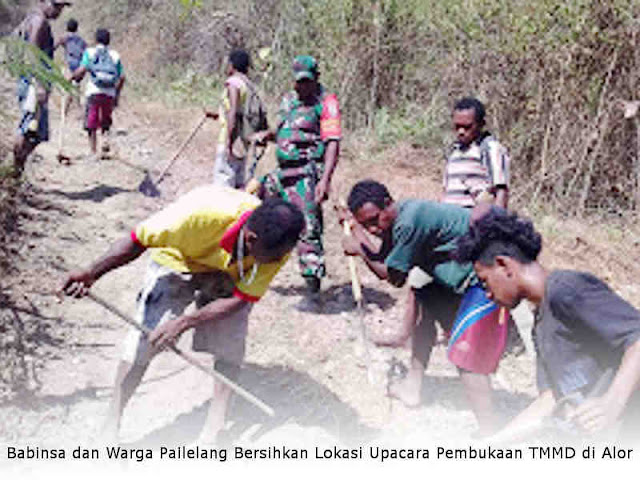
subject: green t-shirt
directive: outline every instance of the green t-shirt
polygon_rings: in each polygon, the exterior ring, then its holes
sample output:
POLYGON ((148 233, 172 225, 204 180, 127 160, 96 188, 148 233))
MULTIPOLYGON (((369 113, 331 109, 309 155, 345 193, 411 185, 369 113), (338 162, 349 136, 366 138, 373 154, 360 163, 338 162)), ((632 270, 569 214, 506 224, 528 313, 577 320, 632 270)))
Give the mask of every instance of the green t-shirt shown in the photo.
POLYGON ((458 206, 423 200, 405 200, 398 203, 398 215, 392 228, 392 248, 385 260, 385 266, 408 274, 412 267, 417 266, 432 276, 434 280, 460 293, 469 285, 477 282, 471 263, 461 264, 450 259, 451 252, 456 249, 456 240, 469 230, 470 210, 458 206))

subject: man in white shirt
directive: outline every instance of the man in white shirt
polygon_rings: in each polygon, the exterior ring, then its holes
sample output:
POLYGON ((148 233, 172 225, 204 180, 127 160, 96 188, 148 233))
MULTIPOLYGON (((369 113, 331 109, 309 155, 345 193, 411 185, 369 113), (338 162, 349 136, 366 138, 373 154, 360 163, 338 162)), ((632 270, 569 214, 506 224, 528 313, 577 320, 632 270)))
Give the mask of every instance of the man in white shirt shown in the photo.
POLYGON ((109 152, 108 133, 112 123, 112 113, 117 104, 120 93, 125 81, 124 70, 118 52, 108 48, 110 41, 110 32, 105 29, 97 29, 96 34, 96 46, 85 50, 79 67, 76 71, 69 75, 69 79, 81 80, 87 72, 91 75, 86 87, 87 104, 86 109, 85 128, 88 132, 91 154, 95 159, 97 152, 97 131, 99 127, 105 136, 102 147, 104 153, 109 152))

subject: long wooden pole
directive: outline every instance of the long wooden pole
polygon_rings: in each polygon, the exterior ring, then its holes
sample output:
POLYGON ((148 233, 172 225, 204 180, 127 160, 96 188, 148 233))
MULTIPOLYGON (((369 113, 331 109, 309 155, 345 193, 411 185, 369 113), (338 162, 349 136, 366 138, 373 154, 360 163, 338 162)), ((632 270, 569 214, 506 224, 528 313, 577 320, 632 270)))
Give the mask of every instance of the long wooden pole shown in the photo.
MULTIPOLYGON (((352 256, 348 256, 348 261, 350 273, 352 290, 357 309, 357 314, 361 339, 364 349, 368 380, 370 384, 374 383, 373 374, 371 370, 371 355, 369 349, 366 333, 366 328, 364 322, 364 308, 361 284, 356 269, 355 258, 352 256)), ((343 231, 346 236, 351 236, 351 230, 349 222, 346 219, 343 223, 343 231)))
MULTIPOLYGON (((236 393, 260 409, 268 415, 274 418, 275 414, 273 409, 256 397, 215 370, 207 368, 191 356, 179 349, 174 345, 169 345, 169 349, 186 361, 188 363, 204 373, 223 383, 236 393)), ((87 295, 90 299, 118 317, 125 322, 140 331, 147 337, 150 333, 149 329, 137 323, 126 314, 113 305, 89 291, 87 295)))
POLYGON ((184 141, 171 159, 166 166, 158 176, 155 180, 156 184, 160 183, 168 171, 173 165, 177 159, 186 147, 203 125, 207 118, 204 114, 202 117, 186 139, 184 141))

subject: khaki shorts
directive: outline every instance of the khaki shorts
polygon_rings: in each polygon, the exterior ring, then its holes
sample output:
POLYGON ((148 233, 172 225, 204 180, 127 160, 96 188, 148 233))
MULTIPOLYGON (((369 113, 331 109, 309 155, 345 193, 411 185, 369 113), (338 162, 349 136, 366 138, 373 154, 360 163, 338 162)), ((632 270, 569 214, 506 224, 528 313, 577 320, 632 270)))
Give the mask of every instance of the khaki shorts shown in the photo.
MULTIPOLYGON (((200 308, 214 300, 231 296, 233 289, 233 281, 226 273, 219 271, 200 273, 180 273, 150 261, 145 277, 144 285, 137 298, 136 321, 151 330, 163 323, 179 316, 189 309, 200 308)), ((197 326, 193 333, 193 351, 213 353, 217 360, 222 360, 236 365, 243 361, 248 323, 248 318, 252 305, 247 303, 241 310, 224 318, 197 326)), ((155 354, 144 336, 138 330, 131 328, 125 340, 122 359, 130 363, 147 364, 155 354)))

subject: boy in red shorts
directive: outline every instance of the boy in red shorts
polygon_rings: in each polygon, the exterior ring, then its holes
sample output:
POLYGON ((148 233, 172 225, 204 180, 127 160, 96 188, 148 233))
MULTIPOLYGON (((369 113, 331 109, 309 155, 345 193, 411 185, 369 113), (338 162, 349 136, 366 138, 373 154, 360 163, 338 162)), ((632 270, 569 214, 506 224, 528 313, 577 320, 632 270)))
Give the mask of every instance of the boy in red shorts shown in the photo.
POLYGON ((80 81, 88 71, 90 75, 86 88, 86 95, 87 99, 86 110, 85 127, 88 132, 91 154, 95 158, 97 151, 97 129, 101 129, 104 136, 102 151, 106 154, 109 150, 108 133, 112 123, 112 112, 116 105, 125 80, 124 72, 118 52, 108 48, 110 41, 110 32, 105 29, 97 29, 96 34, 96 46, 85 50, 79 68, 70 75, 70 79, 80 81))

